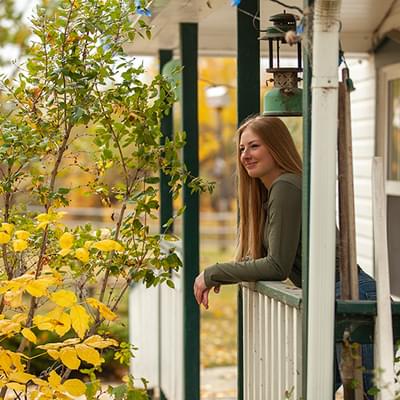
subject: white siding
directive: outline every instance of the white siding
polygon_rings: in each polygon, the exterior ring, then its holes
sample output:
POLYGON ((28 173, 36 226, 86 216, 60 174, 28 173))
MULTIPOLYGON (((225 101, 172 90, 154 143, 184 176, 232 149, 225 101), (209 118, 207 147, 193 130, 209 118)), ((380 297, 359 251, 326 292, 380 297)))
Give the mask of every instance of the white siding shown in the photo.
POLYGON ((371 172, 372 158, 375 153, 375 120, 376 86, 375 69, 373 57, 364 56, 351 58, 348 62, 351 76, 353 80, 356 90, 351 93, 353 149, 356 226, 357 256, 358 263, 369 273, 373 274, 373 257, 372 208, 371 177, 371 172))

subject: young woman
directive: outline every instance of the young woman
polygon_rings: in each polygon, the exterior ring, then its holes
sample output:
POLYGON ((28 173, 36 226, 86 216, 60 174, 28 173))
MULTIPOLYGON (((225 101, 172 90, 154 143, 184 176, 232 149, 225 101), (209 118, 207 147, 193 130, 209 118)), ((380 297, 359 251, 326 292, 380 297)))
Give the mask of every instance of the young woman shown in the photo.
MULTIPOLYGON (((257 116, 245 121, 238 131, 238 158, 237 163, 240 222, 239 223, 239 240, 236 261, 228 263, 218 263, 207 268, 196 278, 194 285, 194 294, 199 305, 208 308, 208 298, 211 287, 218 293, 220 284, 230 284, 245 281, 274 280, 280 281, 289 278, 296 286, 301 287, 301 212, 302 205, 301 186, 302 162, 289 131, 283 122, 278 118, 257 116)), ((360 299, 373 299, 375 295, 375 282, 360 269, 360 299)), ((372 345, 363 346, 363 364, 366 370, 373 370, 372 345)), ((371 387, 371 374, 364 373, 364 389, 371 387)), ((340 286, 337 262, 336 296, 340 298, 340 286)), ((336 388, 340 386, 340 378, 336 367, 336 388)))

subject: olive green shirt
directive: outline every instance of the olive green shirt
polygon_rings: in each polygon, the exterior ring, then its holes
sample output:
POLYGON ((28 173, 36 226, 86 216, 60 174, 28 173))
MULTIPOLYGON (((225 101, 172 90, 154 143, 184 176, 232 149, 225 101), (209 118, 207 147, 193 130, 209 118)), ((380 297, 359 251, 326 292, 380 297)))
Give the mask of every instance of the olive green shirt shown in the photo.
POLYGON ((301 287, 301 217, 302 211, 301 176, 290 173, 285 173, 278 177, 270 187, 266 204, 267 212, 267 219, 265 225, 263 239, 263 245, 265 252, 265 257, 254 260, 249 260, 237 262, 218 263, 204 270, 205 283, 208 288, 222 284, 230 284, 245 281, 250 282, 262 280, 269 280, 280 281, 289 278, 296 286, 301 287))

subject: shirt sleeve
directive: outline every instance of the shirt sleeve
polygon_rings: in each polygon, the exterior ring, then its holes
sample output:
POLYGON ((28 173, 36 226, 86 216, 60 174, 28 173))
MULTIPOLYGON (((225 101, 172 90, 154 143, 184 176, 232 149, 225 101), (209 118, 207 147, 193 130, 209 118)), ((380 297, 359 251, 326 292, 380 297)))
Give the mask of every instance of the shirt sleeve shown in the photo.
POLYGON ((251 282, 262 280, 272 280, 279 281, 288 278, 295 260, 296 254, 300 239, 301 223, 301 190, 289 182, 281 181, 275 184, 272 188, 268 202, 268 219, 265 233, 267 236, 267 256, 259 259, 239 262, 222 263, 218 263, 208 268, 204 271, 205 283, 208 288, 216 285, 236 283, 243 281, 251 282))

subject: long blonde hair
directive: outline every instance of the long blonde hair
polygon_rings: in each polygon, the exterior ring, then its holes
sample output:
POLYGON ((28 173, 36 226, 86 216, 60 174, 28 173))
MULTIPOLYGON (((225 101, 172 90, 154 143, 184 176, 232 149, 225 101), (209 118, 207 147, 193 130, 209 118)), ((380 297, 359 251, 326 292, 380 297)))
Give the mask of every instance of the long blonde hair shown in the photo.
POLYGON ((237 260, 241 260, 249 256, 254 259, 264 256, 263 246, 262 241, 266 217, 266 211, 263 206, 267 199, 268 194, 267 190, 259 178, 254 178, 250 177, 241 163, 239 149, 241 136, 245 129, 250 128, 268 147, 269 151, 277 165, 285 172, 302 175, 302 162, 293 140, 286 126, 279 118, 271 117, 256 116, 247 120, 239 127, 237 137, 237 167, 239 202, 239 239, 236 257, 237 260))

